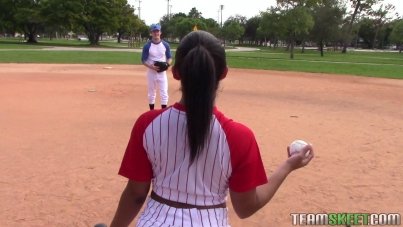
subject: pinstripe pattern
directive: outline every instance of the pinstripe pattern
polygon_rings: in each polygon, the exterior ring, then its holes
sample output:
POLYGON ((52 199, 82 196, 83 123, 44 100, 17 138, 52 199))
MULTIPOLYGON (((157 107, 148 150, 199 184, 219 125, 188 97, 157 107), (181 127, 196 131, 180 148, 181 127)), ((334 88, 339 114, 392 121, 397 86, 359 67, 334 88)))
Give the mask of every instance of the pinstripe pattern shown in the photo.
POLYGON ((191 209, 179 209, 173 208, 163 204, 157 202, 149 198, 147 202, 146 208, 143 212, 139 218, 137 222, 137 226, 146 227, 153 227, 157 226, 164 227, 186 226, 195 227, 203 226, 208 227, 229 227, 228 218, 228 212, 227 208, 207 209, 203 210, 191 209))
POLYGON ((184 203, 199 205, 210 205, 219 204, 225 202, 225 198, 228 190, 228 182, 231 172, 230 156, 228 144, 223 129, 214 116, 211 126, 211 131, 209 139, 204 151, 196 158, 195 162, 190 167, 190 153, 187 148, 186 125, 186 117, 184 113, 172 107, 169 110, 165 111, 160 115, 146 128, 143 139, 143 143, 149 159, 152 163, 154 176, 152 184, 155 192, 162 197, 184 203))
MULTIPOLYGON (((196 158, 194 163, 190 166, 190 153, 188 149, 186 131, 186 116, 184 112, 172 107, 170 107, 152 121, 145 130, 143 137, 143 146, 152 165, 154 179, 152 179, 153 190, 159 195, 164 198, 175 201, 202 206, 220 204, 225 202, 228 191, 228 182, 232 172, 231 165, 231 160, 229 148, 224 131, 216 117, 213 116, 208 142, 205 147, 203 152, 196 158)), ((176 209, 149 199, 147 206, 139 220, 138 226, 228 226, 227 208, 222 208, 201 210, 193 209, 176 209)))

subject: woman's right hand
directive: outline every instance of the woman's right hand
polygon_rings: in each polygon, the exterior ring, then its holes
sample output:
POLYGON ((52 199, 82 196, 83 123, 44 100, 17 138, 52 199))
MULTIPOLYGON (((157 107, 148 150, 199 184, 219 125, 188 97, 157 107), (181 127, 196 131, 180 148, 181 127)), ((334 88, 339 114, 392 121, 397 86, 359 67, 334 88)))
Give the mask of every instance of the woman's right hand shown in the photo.
POLYGON ((288 145, 287 150, 288 158, 286 161, 287 165, 292 169, 290 170, 295 170, 299 168, 303 167, 309 164, 309 162, 313 159, 314 155, 314 150, 312 144, 309 144, 305 146, 298 152, 294 152, 291 156, 290 153, 290 149, 288 145))

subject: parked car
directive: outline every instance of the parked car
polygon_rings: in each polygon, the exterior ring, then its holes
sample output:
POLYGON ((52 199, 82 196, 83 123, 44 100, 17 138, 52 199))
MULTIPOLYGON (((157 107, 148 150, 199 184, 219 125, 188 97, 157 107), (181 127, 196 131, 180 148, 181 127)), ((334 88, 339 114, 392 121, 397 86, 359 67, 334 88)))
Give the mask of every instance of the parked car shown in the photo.
POLYGON ((79 36, 76 38, 80 41, 88 41, 89 39, 87 37, 83 36, 79 36))

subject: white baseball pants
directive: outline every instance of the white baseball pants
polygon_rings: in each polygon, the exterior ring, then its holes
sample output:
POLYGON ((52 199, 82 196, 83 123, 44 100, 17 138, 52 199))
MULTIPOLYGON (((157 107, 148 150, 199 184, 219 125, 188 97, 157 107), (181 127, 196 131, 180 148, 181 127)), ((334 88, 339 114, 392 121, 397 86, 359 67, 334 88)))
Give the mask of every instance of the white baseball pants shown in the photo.
POLYGON ((148 98, 149 104, 155 104, 156 96, 156 92, 158 88, 161 100, 161 105, 167 105, 169 96, 168 95, 168 82, 167 75, 166 71, 159 73, 153 70, 149 69, 147 72, 148 86, 148 98))

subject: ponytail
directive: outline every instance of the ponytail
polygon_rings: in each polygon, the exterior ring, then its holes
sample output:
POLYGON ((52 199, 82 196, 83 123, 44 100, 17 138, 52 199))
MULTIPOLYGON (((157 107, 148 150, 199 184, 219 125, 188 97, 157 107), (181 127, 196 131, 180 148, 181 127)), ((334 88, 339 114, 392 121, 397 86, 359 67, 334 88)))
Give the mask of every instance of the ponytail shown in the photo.
POLYGON ((214 60, 206 48, 202 46, 197 46, 190 50, 183 60, 182 68, 180 68, 180 75, 192 75, 181 77, 182 89, 184 97, 184 103, 186 107, 187 125, 187 132, 191 155, 191 160, 192 162, 195 158, 204 147, 207 137, 209 133, 217 86, 218 85, 217 80, 214 60))
POLYGON ((210 134, 210 129, 217 89, 219 84, 220 76, 226 73, 226 66, 225 51, 218 39, 209 33, 204 31, 194 31, 185 36, 178 47, 175 56, 175 70, 177 70, 180 77, 182 93, 182 100, 186 108, 187 124, 187 132, 188 142, 191 154, 191 163, 196 158, 203 149, 210 134))

